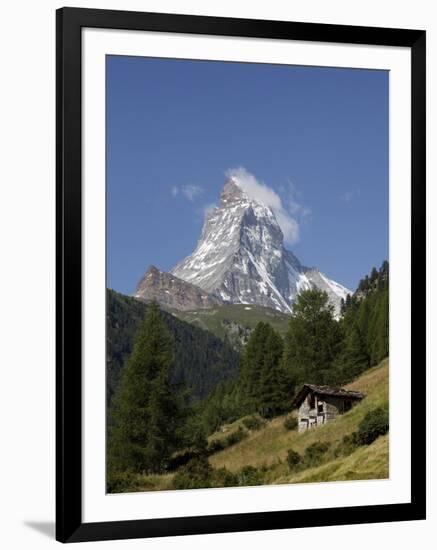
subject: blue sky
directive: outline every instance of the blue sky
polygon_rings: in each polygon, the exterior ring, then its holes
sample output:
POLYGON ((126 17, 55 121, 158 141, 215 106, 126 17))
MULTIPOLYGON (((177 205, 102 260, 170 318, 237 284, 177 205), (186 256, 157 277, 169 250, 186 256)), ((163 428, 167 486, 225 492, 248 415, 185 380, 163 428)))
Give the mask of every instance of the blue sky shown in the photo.
POLYGON ((155 59, 137 57, 107 56, 107 283, 109 287, 130 295, 149 264, 167 271, 193 250, 200 235, 205 208, 217 202, 228 170, 242 168, 279 197, 284 214, 296 222, 297 231, 287 233, 287 245, 305 265, 318 267, 328 276, 354 291, 360 278, 388 257, 388 73, 384 71, 155 59))

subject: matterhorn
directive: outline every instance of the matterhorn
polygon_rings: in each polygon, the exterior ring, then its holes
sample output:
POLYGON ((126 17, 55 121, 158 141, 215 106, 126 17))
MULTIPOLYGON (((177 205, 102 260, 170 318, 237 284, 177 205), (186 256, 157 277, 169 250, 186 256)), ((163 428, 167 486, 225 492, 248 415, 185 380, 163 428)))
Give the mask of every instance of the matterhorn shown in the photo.
POLYGON ((219 206, 209 210, 206 215, 201 235, 195 250, 172 269, 171 274, 177 278, 199 288, 211 298, 229 304, 251 304, 268 307, 287 313, 291 312, 294 301, 299 293, 308 289, 317 288, 327 292, 330 301, 338 316, 341 299, 345 299, 350 290, 330 279, 317 269, 303 266, 295 255, 284 247, 284 236, 272 209, 246 193, 236 177, 231 177, 226 181, 221 194, 219 206))

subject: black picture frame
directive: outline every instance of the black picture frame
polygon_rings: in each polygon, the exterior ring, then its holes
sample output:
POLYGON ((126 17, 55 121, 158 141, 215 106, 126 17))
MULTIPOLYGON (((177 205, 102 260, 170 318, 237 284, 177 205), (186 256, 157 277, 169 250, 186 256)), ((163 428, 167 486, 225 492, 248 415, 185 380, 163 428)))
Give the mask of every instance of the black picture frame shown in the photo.
POLYGON ((259 20, 89 9, 61 8, 56 13, 57 115, 57 250, 57 325, 56 438, 56 539, 62 542, 72 542, 290 528, 332 525, 386 522, 425 519, 426 509, 425 482, 426 461, 425 452, 425 272, 425 70, 426 32, 422 30, 380 28, 259 20), (412 411, 411 502, 407 503, 322 509, 233 514, 192 517, 82 523, 82 416, 81 412, 82 296, 81 275, 82 271, 81 152, 81 32, 84 27, 245 37, 406 47, 411 49, 411 102, 412 260, 412 298, 411 407, 412 411))

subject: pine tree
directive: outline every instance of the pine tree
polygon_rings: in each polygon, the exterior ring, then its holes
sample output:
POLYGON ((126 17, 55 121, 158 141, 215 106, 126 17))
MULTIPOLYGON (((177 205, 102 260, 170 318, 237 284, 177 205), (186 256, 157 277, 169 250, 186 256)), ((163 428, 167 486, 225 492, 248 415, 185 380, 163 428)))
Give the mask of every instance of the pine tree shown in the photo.
POLYGON ((168 366, 163 366, 151 384, 151 393, 149 401, 149 420, 147 444, 144 453, 144 457, 145 461, 148 465, 148 470, 152 472, 158 473, 164 470, 173 450, 177 447, 179 422, 179 413, 178 404, 171 387, 169 383, 168 370, 168 366))
POLYGON ((372 313, 374 310, 374 297, 371 295, 367 295, 365 299, 362 300, 359 306, 356 316, 356 322, 360 332, 364 340, 367 351, 370 349, 372 340, 371 329, 372 325, 371 321, 372 313))
MULTIPOLYGON (((341 298, 340 303, 340 312, 341 316, 345 316, 344 315, 346 311, 346 303, 344 299, 345 298, 341 298)), ((349 296, 348 294, 347 296, 349 296)))
POLYGON ((378 285, 378 289, 383 290, 388 289, 389 283, 389 265, 388 261, 384 261, 381 267, 379 272, 378 285))
POLYGON ((361 280, 356 294, 351 297, 350 305, 346 307, 346 311, 341 321, 342 326, 345 334, 342 352, 337 363, 337 370, 342 382, 350 380, 364 369, 376 365, 389 354, 389 262, 384 261, 379 271, 373 268, 370 278, 367 276, 361 280))
POLYGON ((264 343, 263 358, 263 365, 259 381, 258 400, 258 412, 264 417, 271 417, 277 415, 285 409, 285 405, 289 392, 289 385, 283 367, 282 359, 283 351, 283 341, 280 335, 269 325, 267 325, 267 335, 264 343))
POLYGON ((343 346, 343 350, 340 355, 337 363, 338 377, 337 382, 342 384, 350 381, 370 367, 370 359, 366 350, 366 346, 361 334, 357 322, 353 323, 353 324, 345 338, 343 346))
POLYGON ((294 388, 297 389, 297 385, 304 383, 327 384, 331 383, 335 375, 334 363, 339 353, 343 337, 340 325, 334 318, 333 309, 328 300, 328 295, 324 292, 316 289, 312 289, 301 293, 295 302, 285 341, 284 359, 284 368, 294 383, 294 388))
POLYGON ((252 412, 257 409, 260 403, 260 383, 262 374, 264 367, 264 363, 265 345, 268 334, 267 324, 263 322, 259 322, 252 333, 246 346, 243 354, 240 381, 240 385, 243 391, 245 407, 248 412, 252 412))
POLYGON ((380 269, 380 273, 387 278, 389 274, 389 263, 386 259, 382 264, 380 269))
POLYGON ((282 365, 283 341, 280 335, 267 323, 259 322, 252 333, 244 351, 242 362, 242 367, 239 385, 244 401, 244 413, 257 412, 266 417, 274 416, 284 410, 284 405, 290 396, 289 384, 282 365))
POLYGON ((378 271, 374 266, 371 271, 370 279, 371 287, 372 288, 373 288, 379 276, 379 272, 378 271))
POLYGON ((179 419, 177 399, 172 391, 169 380, 169 368, 173 360, 173 344, 172 339, 164 324, 157 303, 152 303, 148 308, 146 315, 138 330, 132 352, 123 371, 118 390, 113 402, 108 433, 108 465, 110 471, 158 472, 163 469, 176 444, 177 424, 179 419))
POLYGON ((379 299, 376 305, 376 311, 374 323, 373 339, 371 349, 371 364, 377 364, 384 358, 388 356, 389 352, 389 296, 388 289, 381 292, 378 297, 379 299))

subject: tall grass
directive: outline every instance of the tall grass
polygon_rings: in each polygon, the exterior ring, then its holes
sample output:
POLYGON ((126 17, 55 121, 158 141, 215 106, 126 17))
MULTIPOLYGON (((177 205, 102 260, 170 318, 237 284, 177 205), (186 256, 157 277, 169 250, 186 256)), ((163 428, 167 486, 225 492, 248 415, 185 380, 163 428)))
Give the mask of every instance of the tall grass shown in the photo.
MULTIPOLYGON (((258 467, 269 467, 270 471, 266 477, 269 483, 292 482, 303 479, 312 474, 308 469, 297 476, 290 476, 286 462, 288 450, 291 448, 302 455, 309 445, 316 442, 326 442, 335 445, 339 444, 345 436, 355 431, 367 412, 380 406, 386 406, 388 402, 389 363, 387 358, 378 366, 368 371, 359 378, 347 386, 347 388, 361 391, 366 394, 365 398, 348 412, 323 426, 301 433, 286 430, 283 424, 285 417, 278 417, 267 423, 263 429, 252 433, 243 441, 210 457, 210 464, 216 468, 225 467, 231 471, 236 471, 247 465, 258 467)), ((335 459, 321 468, 325 479, 328 471, 332 471, 332 479, 364 479, 368 476, 381 478, 388 476, 388 436, 378 439, 372 446, 360 448, 348 457, 335 459), (353 466, 358 470, 354 475, 353 466), (363 466, 372 463, 371 467, 363 466), (372 453, 376 453, 373 460, 372 453)), ((231 425, 227 428, 231 431, 235 428, 231 425)))
MULTIPOLYGON (((369 411, 379 407, 387 406, 389 393, 389 364, 387 358, 378 366, 371 369, 345 388, 360 391, 366 394, 365 398, 347 413, 320 427, 301 433, 294 430, 288 430, 284 425, 285 415, 267 422, 258 429, 247 429, 245 419, 241 418, 218 431, 208 438, 210 445, 226 439, 244 429, 246 435, 244 439, 210 456, 209 462, 214 469, 225 468, 234 475, 241 476, 243 472, 255 472, 264 484, 321 482, 360 479, 383 479, 389 476, 389 434, 381 436, 370 445, 360 446, 339 457, 335 450, 341 447, 344 436, 348 436, 357 430, 359 423, 369 411), (290 449, 304 457, 307 448, 314 443, 328 443, 328 451, 321 464, 311 467, 307 464, 304 469, 291 470, 286 458, 290 449)), ((121 490, 136 491, 173 490, 174 473, 162 475, 136 475, 134 480, 121 490)))

